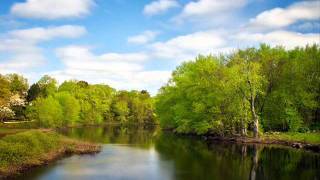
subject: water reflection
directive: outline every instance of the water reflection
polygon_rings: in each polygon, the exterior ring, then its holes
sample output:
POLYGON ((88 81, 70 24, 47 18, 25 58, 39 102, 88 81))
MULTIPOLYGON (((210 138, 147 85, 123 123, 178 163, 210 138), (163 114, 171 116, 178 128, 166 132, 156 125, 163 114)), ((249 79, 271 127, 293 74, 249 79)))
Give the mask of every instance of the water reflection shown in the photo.
POLYGON ((183 180, 230 179, 234 180, 263 179, 320 179, 320 155, 288 148, 269 146, 266 147, 258 145, 242 145, 223 143, 207 143, 201 140, 188 137, 181 137, 168 133, 163 133, 156 127, 131 127, 107 126, 109 127, 99 128, 90 127, 79 129, 70 129, 62 131, 62 133, 71 137, 88 140, 105 144, 102 152, 94 156, 74 156, 62 160, 48 167, 39 168, 24 176, 22 179, 104 179, 110 179, 115 180, 119 179, 160 180, 168 180, 172 179, 183 180))

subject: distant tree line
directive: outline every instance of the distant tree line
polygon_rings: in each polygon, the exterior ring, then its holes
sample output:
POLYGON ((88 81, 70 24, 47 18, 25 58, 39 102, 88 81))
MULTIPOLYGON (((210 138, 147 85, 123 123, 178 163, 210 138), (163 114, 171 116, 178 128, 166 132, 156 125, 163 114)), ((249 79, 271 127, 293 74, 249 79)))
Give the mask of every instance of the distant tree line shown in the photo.
POLYGON ((153 100, 147 91, 117 91, 109 86, 100 84, 91 85, 84 81, 80 81, 72 80, 63 82, 59 87, 55 79, 47 75, 43 76, 40 80, 29 87, 26 79, 19 75, 15 74, 0 75, 0 115, 1 121, 13 119, 20 120, 25 119, 30 120, 34 120, 38 123, 40 127, 62 127, 82 125, 93 125, 107 123, 156 123, 154 112, 153 100), (21 100, 20 104, 13 101, 15 99, 21 100))
POLYGON ((227 55, 215 56, 199 56, 194 61, 184 62, 172 72, 172 77, 167 84, 161 88, 156 98, 156 112, 160 120, 160 124, 165 128, 172 128, 181 133, 193 133, 202 134, 211 133, 223 135, 228 134, 247 134, 247 130, 251 130, 256 138, 261 131, 297 131, 304 132, 310 129, 320 129, 320 45, 315 45, 296 48, 292 50, 287 50, 282 47, 273 47, 263 44, 258 48, 250 48, 239 50, 227 55))

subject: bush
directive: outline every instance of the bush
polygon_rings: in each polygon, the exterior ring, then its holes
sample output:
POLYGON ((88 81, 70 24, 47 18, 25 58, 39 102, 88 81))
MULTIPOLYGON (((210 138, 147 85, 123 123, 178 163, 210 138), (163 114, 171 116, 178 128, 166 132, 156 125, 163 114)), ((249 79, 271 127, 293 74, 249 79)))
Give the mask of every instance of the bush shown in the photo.
POLYGON ((0 140, 0 167, 5 167, 10 164, 21 164, 40 156, 44 153, 48 152, 55 149, 59 142, 59 135, 52 133, 45 133, 38 131, 34 130, 32 131, 24 132, 13 135, 9 135, 5 137, 0 140))

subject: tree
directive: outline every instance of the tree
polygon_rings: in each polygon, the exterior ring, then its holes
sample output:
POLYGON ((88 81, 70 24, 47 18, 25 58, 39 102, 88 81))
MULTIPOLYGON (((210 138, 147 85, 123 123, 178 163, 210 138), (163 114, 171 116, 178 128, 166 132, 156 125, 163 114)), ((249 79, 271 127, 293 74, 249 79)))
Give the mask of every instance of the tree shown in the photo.
POLYGON ((234 134, 239 132, 243 135, 246 135, 246 129, 253 130, 254 137, 258 138, 259 128, 267 131, 271 130, 290 131, 308 131, 308 129, 320 129, 320 70, 320 45, 307 46, 303 48, 296 48, 293 50, 286 50, 282 47, 272 47, 263 44, 258 48, 248 48, 243 50, 239 50, 233 53, 216 57, 210 56, 200 56, 194 61, 184 62, 173 72, 168 84, 161 88, 156 98, 156 112, 160 120, 161 127, 172 128, 181 133, 195 133, 199 134, 208 133, 217 133, 223 135, 226 133, 234 134))
POLYGON ((35 100, 31 106, 30 104, 27 108, 27 116, 29 119, 36 120, 38 123, 40 127, 62 127, 63 123, 63 111, 61 106, 57 100, 52 96, 48 96, 50 97, 44 98, 40 97, 35 100))
POLYGON ((10 83, 10 91, 14 94, 19 94, 21 96, 25 96, 25 95, 27 91, 29 86, 28 83, 27 79, 20 75, 16 74, 7 74, 6 77, 10 83))
POLYGON ((229 101, 226 101, 228 91, 224 91, 227 76, 222 63, 217 57, 209 56, 208 57, 200 56, 194 61, 184 63, 180 66, 172 73, 172 77, 167 85, 161 89, 157 97, 156 104, 156 111, 159 116, 161 125, 170 127, 175 126, 174 128, 179 132, 186 133, 192 133, 203 134, 210 131, 219 134, 233 130, 232 129, 232 123, 227 122, 231 119, 225 116, 230 109, 230 105, 229 101))
POLYGON ((15 114, 14 111, 13 111, 9 108, 4 106, 0 106, 0 122, 5 122, 3 121, 9 118, 13 118, 15 114))
POLYGON ((11 94, 10 87, 10 83, 4 75, 3 77, 0 73, 0 106, 6 106, 8 105, 11 94))
POLYGON ((229 63, 230 63, 231 68, 235 68, 238 73, 238 82, 237 87, 241 93, 244 99, 248 101, 250 106, 251 115, 253 122, 253 129, 254 137, 258 139, 259 127, 259 116, 258 116, 255 103, 258 95, 263 94, 263 84, 264 78, 261 74, 261 67, 259 63, 255 62, 256 56, 256 49, 251 48, 244 50, 239 50, 239 52, 234 55, 229 63))
POLYGON ((127 122, 127 117, 129 113, 129 110, 127 102, 123 100, 118 101, 114 102, 114 103, 112 107, 113 111, 115 115, 116 120, 120 122, 120 123, 124 123, 127 122))
POLYGON ((38 97, 40 96, 41 91, 40 87, 38 83, 34 83, 36 84, 32 84, 27 93, 27 101, 30 102, 34 100, 38 97))
POLYGON ((2 119, 15 118, 24 117, 25 97, 28 86, 27 80, 24 77, 17 74, 9 74, 4 76, 0 75, 0 101, 1 115, 2 119))
POLYGON ((67 92, 59 92, 54 95, 54 98, 58 100, 61 106, 63 114, 63 118, 62 120, 63 126, 73 126, 79 123, 79 119, 80 107, 78 100, 69 93, 67 92))
POLYGON ((53 78, 47 75, 45 75, 36 83, 32 85, 29 89, 27 93, 27 101, 30 102, 34 100, 39 97, 44 97, 44 98, 54 94, 57 90, 57 81, 53 78))
POLYGON ((47 96, 51 95, 57 91, 57 81, 53 78, 47 75, 45 75, 36 83, 39 85, 40 91, 40 95, 43 97, 49 97, 47 96))

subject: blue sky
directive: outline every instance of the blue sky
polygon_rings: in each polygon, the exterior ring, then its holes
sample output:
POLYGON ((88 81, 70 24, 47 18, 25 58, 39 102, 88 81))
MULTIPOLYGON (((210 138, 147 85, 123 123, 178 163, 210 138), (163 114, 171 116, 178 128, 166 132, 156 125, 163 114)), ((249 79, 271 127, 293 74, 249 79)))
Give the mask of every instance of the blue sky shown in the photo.
POLYGON ((194 59, 199 54, 217 54, 230 52, 237 48, 243 48, 256 46, 260 43, 267 43, 272 46, 281 45, 289 49, 299 46, 320 42, 320 1, 264 0, 231 0, 225 1, 213 0, 69 0, 4 0, 0 4, 0 74, 19 73, 24 75, 32 84, 45 74, 55 77, 60 83, 69 79, 85 80, 91 83, 101 83, 108 84, 118 89, 148 89, 153 95, 169 79, 171 71, 183 61, 194 59))

